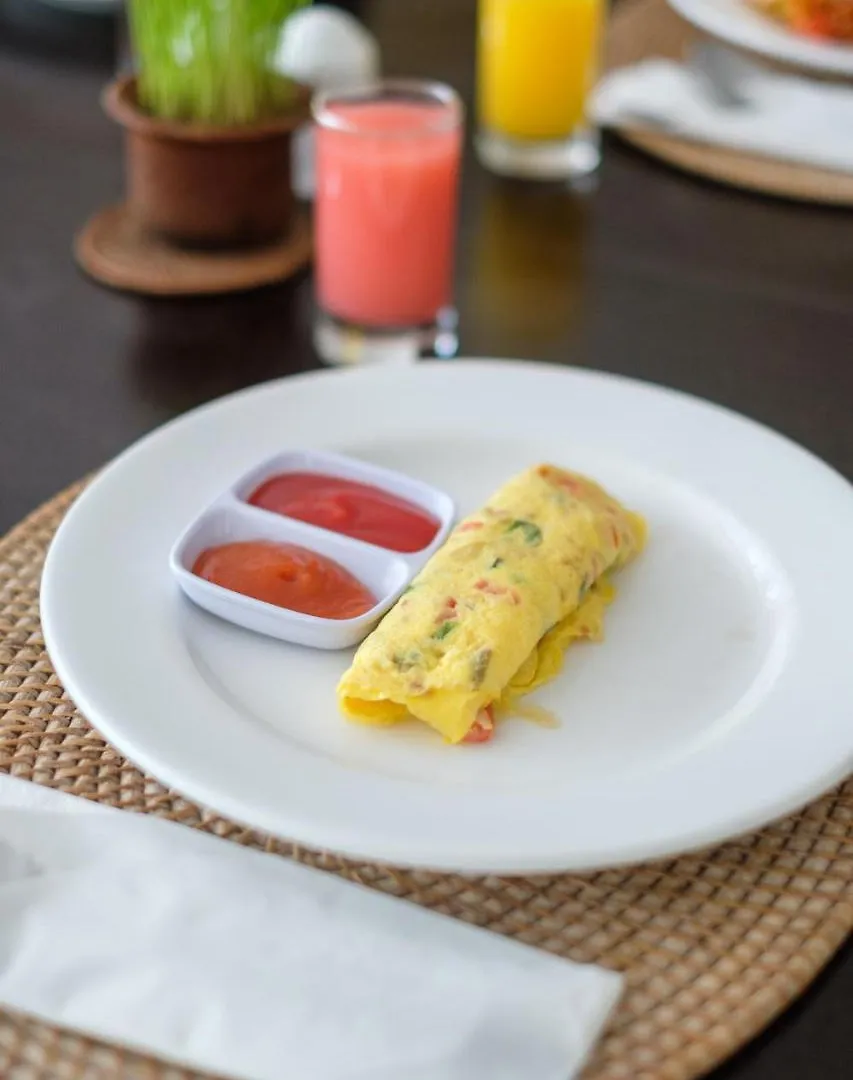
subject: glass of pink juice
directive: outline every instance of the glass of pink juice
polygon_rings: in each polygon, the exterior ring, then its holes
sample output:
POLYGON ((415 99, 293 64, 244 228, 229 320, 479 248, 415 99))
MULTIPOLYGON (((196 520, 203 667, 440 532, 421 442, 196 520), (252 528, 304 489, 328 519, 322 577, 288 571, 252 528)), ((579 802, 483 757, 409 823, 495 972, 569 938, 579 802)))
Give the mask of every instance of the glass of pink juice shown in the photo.
POLYGON ((452 355, 456 351, 455 314, 452 307, 453 264, 464 108, 454 90, 441 84, 411 80, 386 80, 365 88, 319 94, 312 105, 316 126, 315 266, 318 311, 314 342, 322 357, 331 363, 354 363, 374 359, 412 359, 424 354, 452 355))

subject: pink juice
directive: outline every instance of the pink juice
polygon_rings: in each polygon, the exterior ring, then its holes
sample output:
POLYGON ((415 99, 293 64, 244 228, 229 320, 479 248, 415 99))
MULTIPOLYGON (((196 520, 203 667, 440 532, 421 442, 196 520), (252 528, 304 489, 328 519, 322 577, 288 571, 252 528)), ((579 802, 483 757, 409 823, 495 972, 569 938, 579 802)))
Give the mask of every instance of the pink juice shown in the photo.
POLYGON ((451 302, 453 261, 461 139, 459 116, 450 105, 400 100, 329 104, 317 129, 316 266, 319 305, 327 312, 347 322, 382 328, 407 327, 434 322, 440 309, 451 302))

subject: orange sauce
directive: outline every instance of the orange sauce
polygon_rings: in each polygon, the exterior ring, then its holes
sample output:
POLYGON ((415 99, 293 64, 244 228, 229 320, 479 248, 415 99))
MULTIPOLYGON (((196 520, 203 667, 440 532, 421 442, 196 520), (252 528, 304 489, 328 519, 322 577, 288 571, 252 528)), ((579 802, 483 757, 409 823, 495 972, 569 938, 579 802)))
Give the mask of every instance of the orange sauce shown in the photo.
POLYGON ((197 576, 235 592, 287 609, 328 619, 350 619, 365 613, 378 602, 364 585, 341 565, 317 553, 295 545, 263 541, 248 541, 227 544, 205 550, 197 558, 192 569, 197 576))

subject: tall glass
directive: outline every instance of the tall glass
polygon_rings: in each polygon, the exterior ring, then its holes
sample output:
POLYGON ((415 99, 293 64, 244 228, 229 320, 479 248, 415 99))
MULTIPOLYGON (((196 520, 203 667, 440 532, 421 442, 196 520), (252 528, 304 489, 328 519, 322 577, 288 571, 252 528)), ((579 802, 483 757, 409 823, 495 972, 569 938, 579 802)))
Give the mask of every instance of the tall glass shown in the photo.
POLYGON ((385 80, 365 89, 321 93, 312 104, 316 127, 315 266, 318 309, 314 342, 321 356, 330 363, 356 363, 377 359, 413 359, 423 354, 453 355, 457 346, 455 313, 452 307, 453 268, 463 120, 463 109, 455 91, 442 84, 409 80, 385 80))
POLYGON ((600 163, 599 135, 587 117, 587 100, 598 73, 600 45, 605 0, 479 0, 478 83, 479 123, 476 142, 479 159, 490 169, 501 174, 548 179, 575 179, 590 174, 600 163))

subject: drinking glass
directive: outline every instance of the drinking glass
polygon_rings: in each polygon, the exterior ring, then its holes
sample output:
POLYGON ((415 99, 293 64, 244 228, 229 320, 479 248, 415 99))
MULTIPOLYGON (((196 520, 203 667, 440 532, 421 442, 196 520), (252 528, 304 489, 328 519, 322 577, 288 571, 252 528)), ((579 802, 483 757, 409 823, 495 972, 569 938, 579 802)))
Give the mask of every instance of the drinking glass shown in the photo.
POLYGON ((476 146, 480 161, 495 173, 533 178, 574 180, 589 175, 600 163, 599 134, 587 116, 587 101, 598 72, 605 0, 478 0, 478 65, 477 82, 479 113, 476 146))
POLYGON ((452 306, 453 265, 464 108, 455 92, 445 84, 414 80, 382 80, 368 87, 319 94, 313 102, 316 136, 315 259, 317 306, 314 340, 319 353, 328 362, 338 364, 383 359, 411 360, 425 354, 453 355, 457 349, 456 316, 452 306))

